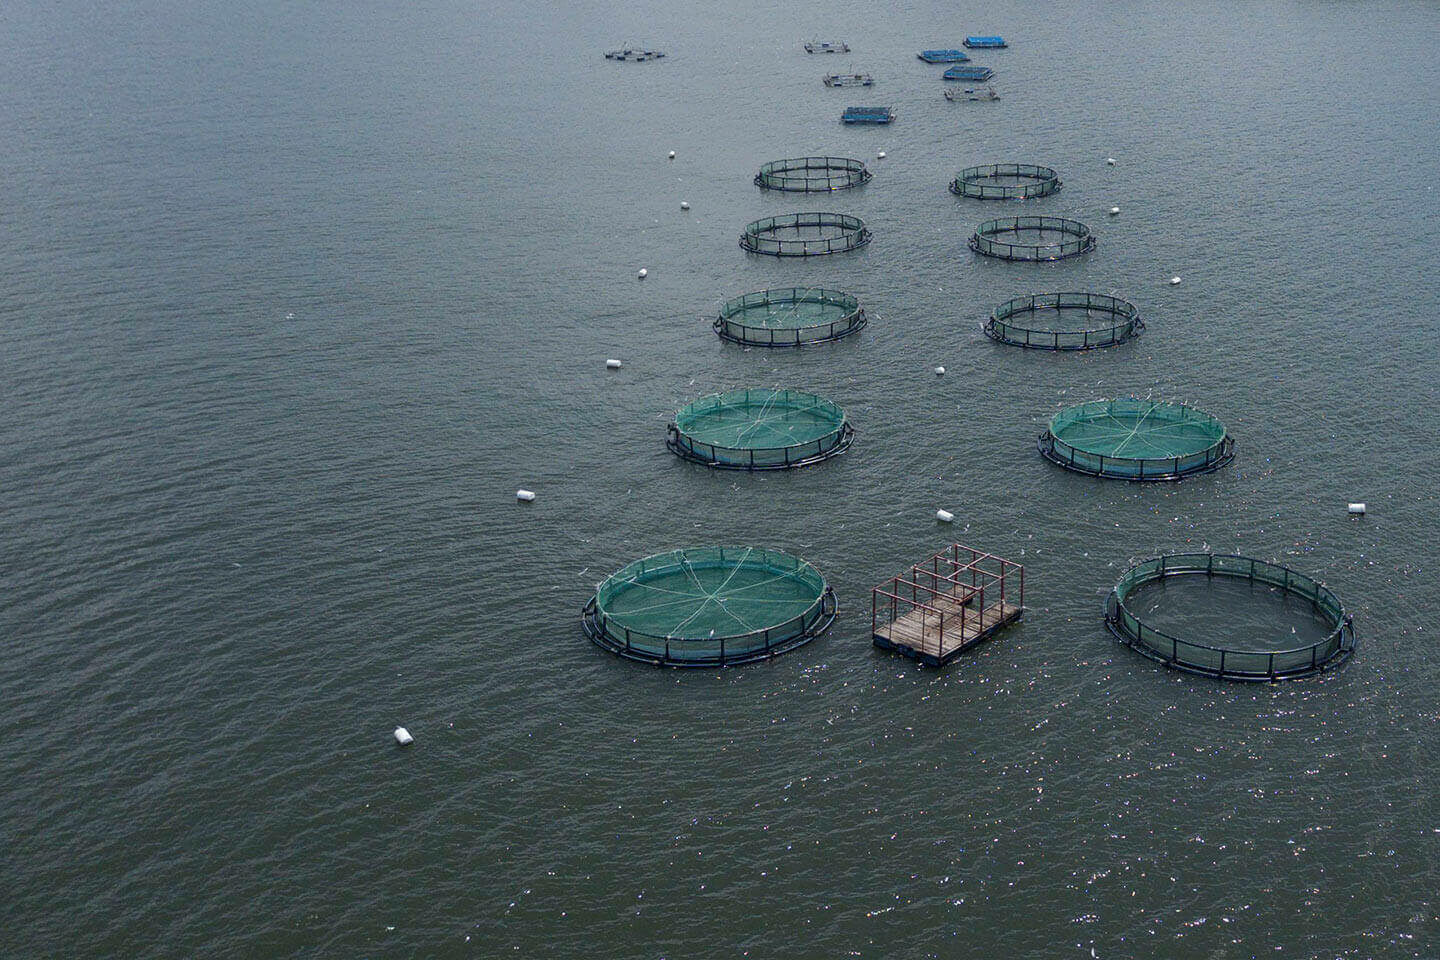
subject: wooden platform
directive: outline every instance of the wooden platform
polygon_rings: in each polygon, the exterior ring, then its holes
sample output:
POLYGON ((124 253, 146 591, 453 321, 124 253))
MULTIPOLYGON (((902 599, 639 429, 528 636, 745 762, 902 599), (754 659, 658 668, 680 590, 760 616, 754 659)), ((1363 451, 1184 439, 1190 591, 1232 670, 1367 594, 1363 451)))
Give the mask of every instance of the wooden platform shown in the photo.
POLYGON ((986 640, 1001 628, 1021 619, 1023 607, 1002 601, 991 603, 981 613, 971 605, 965 609, 962 624, 961 605, 951 600, 936 597, 930 605, 944 614, 943 622, 934 612, 915 609, 888 624, 876 627, 873 639, 876 647, 897 652, 929 665, 941 666, 960 654, 986 640))

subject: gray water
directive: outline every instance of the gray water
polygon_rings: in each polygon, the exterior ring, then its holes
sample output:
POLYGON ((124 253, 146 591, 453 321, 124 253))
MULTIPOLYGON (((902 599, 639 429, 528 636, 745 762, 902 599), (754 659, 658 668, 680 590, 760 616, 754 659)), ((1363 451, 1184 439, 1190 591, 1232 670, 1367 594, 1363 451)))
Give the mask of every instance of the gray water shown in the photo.
POLYGON ((1440 7, 1426 2, 947 4, 569 3, 59 3, 0 12, 0 536, 3 954, 18 956, 939 957, 1433 957, 1440 954, 1439 666, 1432 649, 1437 521, 1440 7), (1114 643, 1100 622, 1103 596, 1130 562, 1162 551, 1209 549, 1274 559, 1324 580, 1356 616, 1358 656, 1322 679, 1268 686, 1228 685, 1169 673, 1114 643), (617 661, 582 638, 578 611, 605 574, 646 553, 713 542, 777 546, 814 562, 842 603, 834 629, 798 652, 752 667, 684 674, 617 661), (940 673, 871 649, 868 588, 956 538, 1025 563, 1025 622, 940 673), (1062 472, 1036 454, 1033 439, 1060 405, 1127 392, 1192 402, 1225 420, 1238 442, 1232 467, 1176 486, 1105 482, 1062 472), (665 451, 664 423, 691 398, 744 384, 816 390, 846 407, 858 436, 845 456, 783 476, 710 473, 665 451), (990 343, 979 322, 1006 297, 1065 288, 1115 292, 1139 304, 1150 326, 1138 342, 1092 355, 1039 355, 990 343), (861 335, 818 349, 750 352, 717 340, 705 320, 725 297, 800 283, 855 292, 874 317, 861 335), (975 222, 1007 210, 1078 216, 1100 236, 1095 253, 1049 266, 981 260, 964 246, 975 222), (735 238, 757 216, 825 207, 864 217, 876 239, 864 251, 803 263, 745 256, 735 238), (818 199, 760 193, 750 181, 762 161, 823 152, 867 158, 877 173, 867 187, 818 199), (1010 207, 955 199, 945 185, 962 165, 1015 160, 1056 166, 1066 184, 1058 195, 1010 207), (974 58, 997 69, 998 103, 950 103, 916 51, 995 31, 1013 47, 974 58), (889 104, 900 116, 891 128, 842 128, 837 115, 849 104, 889 104), (633 39, 662 47, 665 61, 617 65, 600 54, 633 39), (872 71, 871 90, 826 90, 822 73, 872 71), (848 39, 849 56, 805 56, 805 39, 848 39))

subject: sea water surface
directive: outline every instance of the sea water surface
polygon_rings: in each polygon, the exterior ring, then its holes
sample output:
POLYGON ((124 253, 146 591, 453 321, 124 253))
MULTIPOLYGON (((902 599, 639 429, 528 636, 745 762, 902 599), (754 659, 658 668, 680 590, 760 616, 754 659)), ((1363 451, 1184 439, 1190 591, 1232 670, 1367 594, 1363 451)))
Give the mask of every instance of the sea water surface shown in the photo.
POLYGON ((1434 657, 1440 357, 1440 7, 1423 0, 1030 4, 661 2, 56 2, 0 11, 0 741, 3 955, 22 957, 1434 957, 1440 954, 1440 662, 1434 657), (1161 552, 1208 550, 1271 558, 1324 580, 1354 613, 1361 647, 1342 670, 1302 682, 1238 686, 1175 674, 1118 646, 1101 623, 1103 597, 1129 563, 1161 552), (775 546, 808 558, 837 590, 841 614, 829 634, 773 663, 680 673, 619 661, 584 640, 578 613, 600 579, 646 553, 705 543, 775 546), (868 588, 956 538, 1026 564, 1025 621, 941 672, 871 649, 868 588), (1126 393, 1191 402, 1223 419, 1238 442, 1233 466, 1177 485, 1085 479, 1043 461, 1033 440, 1060 405, 1126 393), (844 406, 858 433, 846 455, 790 474, 711 473, 665 451, 665 423, 692 398, 745 385, 811 389, 844 406), (1138 303, 1149 326, 1138 342, 1088 355, 1035 354, 989 342, 979 324, 1002 299, 1061 288, 1112 292, 1138 303), (873 320, 859 336, 813 350, 747 350, 718 340, 708 324, 720 301, 754 289, 826 285, 858 294, 873 320), (746 256, 735 241, 752 218, 818 208, 863 216, 875 240, 861 252, 803 262, 746 256), (978 259, 965 244, 977 221, 1009 211, 1074 216, 1099 234, 1093 254, 1044 266, 978 259), (822 197, 762 194, 750 181, 761 162, 822 152, 867 159, 876 175, 864 188, 822 197), (960 166, 1013 160, 1055 166, 1064 189, 1023 205, 959 200, 945 186, 960 166), (995 69, 999 102, 952 104, 915 52, 999 32, 1012 46, 973 58, 995 69), (842 128, 847 105, 891 105, 891 128, 842 128), (665 49, 661 62, 612 63, 601 54, 632 40, 665 49), (821 75, 873 72, 873 89, 827 90, 821 75), (806 56, 808 39, 849 41, 850 55, 806 56))

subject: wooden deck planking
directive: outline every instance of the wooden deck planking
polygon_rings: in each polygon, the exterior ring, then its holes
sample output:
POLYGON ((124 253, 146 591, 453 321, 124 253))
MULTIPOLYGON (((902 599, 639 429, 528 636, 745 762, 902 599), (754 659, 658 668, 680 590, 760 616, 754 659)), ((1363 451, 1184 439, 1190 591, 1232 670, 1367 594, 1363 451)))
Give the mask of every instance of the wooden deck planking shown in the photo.
POLYGON ((962 624, 961 605, 945 597, 938 597, 930 604, 944 613, 944 631, 942 636, 938 615, 929 611, 914 609, 886 625, 876 627, 875 640, 882 646, 898 648, 902 652, 932 663, 944 663, 962 651, 979 643, 1001 627, 1020 618, 1023 608, 1000 600, 987 606, 982 613, 972 607, 966 608, 962 624))

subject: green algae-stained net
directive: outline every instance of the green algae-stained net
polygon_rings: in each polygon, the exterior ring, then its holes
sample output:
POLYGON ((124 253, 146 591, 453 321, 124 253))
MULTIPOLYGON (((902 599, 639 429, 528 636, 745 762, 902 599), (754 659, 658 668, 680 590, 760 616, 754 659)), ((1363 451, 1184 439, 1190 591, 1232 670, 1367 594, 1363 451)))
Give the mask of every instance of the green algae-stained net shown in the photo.
POLYGON ((753 346, 796 346, 837 340, 861 329, 868 322, 857 298, 844 292, 816 287, 792 287, 757 291, 726 301, 713 325, 716 332, 722 339, 753 346))
POLYGON ((676 550, 643 558, 621 568, 600 584, 583 612, 585 634, 601 647, 631 659, 676 666, 723 666, 766 658, 796 648, 823 632, 834 618, 836 607, 833 592, 818 571, 804 560, 782 551, 755 547, 706 546, 676 550))
POLYGON ((1046 458, 1070 470, 1095 476, 1137 480, 1173 480, 1217 469, 1234 459, 1234 443, 1223 423, 1206 412, 1178 403, 1135 398, 1091 401, 1062 409, 1052 418, 1049 429, 1039 436, 1037 446, 1046 458))
POLYGON ((667 446, 679 457, 715 468, 743 470, 785 469, 813 464, 844 452, 852 443, 854 432, 842 409, 825 398, 793 389, 747 388, 703 397, 682 408, 667 429, 667 446))

